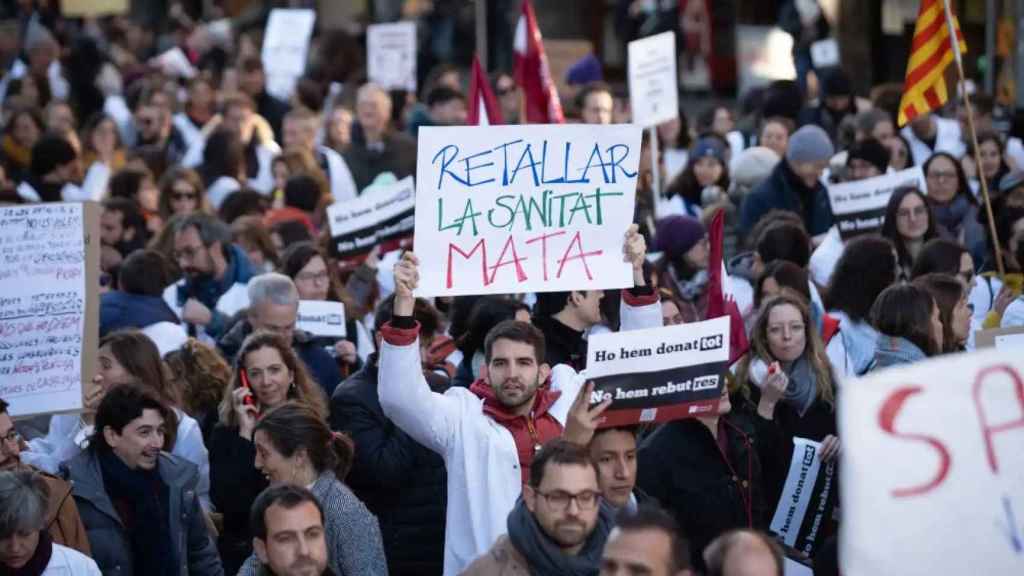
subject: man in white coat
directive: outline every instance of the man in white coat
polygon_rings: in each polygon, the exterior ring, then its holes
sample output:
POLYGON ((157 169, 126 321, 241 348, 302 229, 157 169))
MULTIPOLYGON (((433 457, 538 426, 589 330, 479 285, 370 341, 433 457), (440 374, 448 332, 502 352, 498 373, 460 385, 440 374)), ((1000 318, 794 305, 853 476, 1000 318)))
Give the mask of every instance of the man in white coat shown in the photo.
MULTIPOLYGON (((562 434, 571 406, 586 378, 565 364, 550 368, 544 361, 544 335, 532 324, 511 320, 498 324, 485 338, 486 373, 468 389, 453 386, 444 395, 432 392, 422 374, 417 324, 412 318, 414 303, 413 292, 418 283, 417 258, 408 252, 395 267, 394 318, 380 330, 383 337, 379 363, 378 393, 384 414, 416 441, 442 455, 448 472, 444 575, 455 576, 491 547, 497 538, 506 532, 506 520, 520 495, 534 455, 543 443, 562 434)), ((661 326, 662 320, 657 294, 646 284, 642 271, 646 250, 644 241, 634 224, 628 231, 624 243, 625 259, 633 265, 635 288, 623 291, 621 318, 623 330, 661 326)))

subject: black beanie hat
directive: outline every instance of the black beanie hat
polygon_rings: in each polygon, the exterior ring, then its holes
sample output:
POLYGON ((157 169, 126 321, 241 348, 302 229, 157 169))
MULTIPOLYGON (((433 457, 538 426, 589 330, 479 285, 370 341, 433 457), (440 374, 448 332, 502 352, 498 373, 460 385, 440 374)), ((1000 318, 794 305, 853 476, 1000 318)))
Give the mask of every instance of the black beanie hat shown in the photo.
POLYGON ((847 165, 854 159, 860 159, 870 163, 878 168, 879 172, 883 174, 887 171, 890 159, 890 150, 874 138, 868 138, 862 141, 854 143, 848 150, 847 165))

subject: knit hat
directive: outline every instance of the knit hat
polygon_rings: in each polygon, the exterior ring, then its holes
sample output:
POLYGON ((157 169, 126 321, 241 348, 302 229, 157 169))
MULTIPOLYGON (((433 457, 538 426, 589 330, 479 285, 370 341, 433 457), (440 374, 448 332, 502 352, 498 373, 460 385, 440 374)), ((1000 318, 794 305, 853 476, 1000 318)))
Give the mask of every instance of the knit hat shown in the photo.
POLYGON ((36 142, 32 149, 30 171, 37 177, 42 177, 50 173, 58 167, 63 166, 75 160, 77 154, 72 146, 63 137, 52 135, 45 135, 36 142))
POLYGON ((679 215, 675 215, 659 220, 656 225, 655 248, 670 258, 680 257, 696 245, 707 233, 703 224, 695 218, 679 215))
POLYGON ((873 165, 878 168, 879 172, 884 174, 888 167, 890 159, 890 151, 876 139, 872 138, 868 138, 850 146, 847 157, 846 163, 847 167, 853 159, 858 159, 863 160, 873 165))
POLYGON ((834 154, 834 148, 828 135, 820 126, 809 124, 802 127, 790 136, 785 158, 791 162, 816 162, 829 160, 834 154))
POLYGON ((718 159, 724 166, 725 162, 725 149, 722 143, 718 139, 711 137, 699 138, 695 144, 692 151, 689 156, 689 161, 693 162, 700 158, 711 157, 718 159))
POLYGON ((570 85, 583 85, 603 80, 603 74, 601 62, 592 52, 585 56, 570 66, 566 73, 566 83, 570 85))
POLYGON ((755 146, 744 150, 733 159, 730 168, 730 175, 731 185, 737 189, 749 190, 754 188, 770 176, 772 171, 781 159, 775 151, 769 148, 761 146, 755 146))
POLYGON ((822 83, 822 90, 825 96, 850 96, 852 91, 850 82, 848 76, 840 69, 836 68, 825 74, 822 83))

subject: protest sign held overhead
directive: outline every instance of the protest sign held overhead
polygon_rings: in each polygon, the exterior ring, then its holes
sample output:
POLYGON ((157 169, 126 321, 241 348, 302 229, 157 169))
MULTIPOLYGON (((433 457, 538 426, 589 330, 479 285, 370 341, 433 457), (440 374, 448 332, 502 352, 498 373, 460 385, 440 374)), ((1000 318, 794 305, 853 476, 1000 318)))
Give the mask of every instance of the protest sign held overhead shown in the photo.
POLYGON ((346 336, 346 321, 344 304, 340 302, 326 301, 300 300, 295 328, 308 332, 314 336, 321 337, 342 338, 346 336))
POLYGON ((1024 574, 1024 491, 1020 488, 1024 472, 1024 356, 1017 351, 996 350, 931 359, 907 367, 891 368, 846 384, 839 408, 839 436, 844 440, 841 479, 843 522, 839 557, 843 559, 843 573, 849 576, 896 574, 908 576, 943 574, 1024 574))
POLYGON ((845 240, 864 233, 878 232, 883 227, 886 208, 893 191, 900 187, 911 186, 923 191, 928 189, 921 167, 914 167, 897 172, 857 181, 846 182, 828 186, 829 199, 840 236, 845 240))
POLYGON ((261 57, 267 79, 267 91, 273 95, 286 101, 290 99, 298 78, 305 72, 308 51, 316 19, 316 11, 309 9, 282 9, 276 8, 270 11, 264 35, 261 57))
POLYGON ((630 104, 634 122, 642 126, 653 126, 678 117, 678 92, 675 35, 671 31, 630 42, 628 46, 629 84, 630 104))
POLYGON ((416 92, 416 24, 410 21, 381 24, 374 24, 367 27, 367 75, 370 81, 375 83, 387 90, 398 89, 416 92))
POLYGON ((640 128, 633 125, 528 125, 477 127, 425 127, 419 132, 415 221, 415 250, 421 262, 420 295, 429 296, 623 288, 633 286, 632 266, 623 260, 622 243, 633 216, 640 143, 640 128))
POLYGON ((373 192, 354 199, 334 204, 328 207, 327 212, 330 231, 332 252, 339 257, 346 257, 368 253, 375 246, 382 242, 411 234, 413 230, 415 202, 415 188, 413 176, 409 176, 388 186, 383 186, 373 192))
POLYGON ((0 207, 0 362, 0 397, 9 402, 12 416, 80 410, 82 406, 82 383, 91 380, 98 333, 97 272, 99 268, 99 213, 93 204, 42 204, 32 206, 0 207))
POLYGON ((702 322, 648 329, 596 334, 589 338, 586 372, 588 378, 594 381, 594 390, 589 402, 594 405, 611 398, 612 403, 604 415, 603 427, 627 425, 642 422, 659 422, 711 414, 717 409, 728 368, 730 321, 726 316, 702 322))
POLYGON ((820 456, 821 444, 804 438, 793 438, 794 448, 788 474, 775 512, 769 528, 785 544, 813 557, 818 547, 824 540, 824 529, 831 521, 837 500, 836 462, 822 463, 820 456))

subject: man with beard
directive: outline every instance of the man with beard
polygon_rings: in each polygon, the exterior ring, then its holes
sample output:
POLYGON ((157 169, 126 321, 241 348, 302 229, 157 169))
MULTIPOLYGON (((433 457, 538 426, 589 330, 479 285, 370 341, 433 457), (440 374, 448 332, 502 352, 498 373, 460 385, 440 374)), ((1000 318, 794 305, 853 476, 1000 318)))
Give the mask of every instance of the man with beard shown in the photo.
POLYGON ((269 576, 334 576, 327 564, 327 554, 323 510, 316 498, 308 489, 290 484, 279 484, 265 489, 256 499, 251 509, 250 522, 253 532, 253 544, 255 553, 269 576))
POLYGON ((253 273, 245 251, 231 243, 231 232, 227 225, 212 215, 196 213, 177 222, 174 229, 174 256, 185 277, 177 283, 168 286, 162 295, 165 301, 187 326, 189 334, 211 342, 223 335, 228 319, 249 305, 246 286, 253 273))
POLYGON ((113 248, 124 258, 136 250, 144 248, 148 239, 148 234, 145 219, 136 203, 128 198, 110 198, 103 202, 100 221, 101 239, 101 245, 113 248))
MULTIPOLYGON (((468 388, 453 387, 444 394, 432 393, 422 373, 417 323, 412 318, 415 300, 412 294, 418 283, 417 257, 408 252, 395 267, 394 318, 380 330, 384 341, 380 349, 378 394, 384 414, 419 443, 442 455, 448 471, 444 575, 456 575, 484 552, 506 531, 506 521, 530 476, 534 455, 545 442, 562 434, 569 408, 583 386, 584 376, 564 364, 552 370, 545 361, 544 334, 529 323, 511 320, 498 324, 486 336, 484 346, 486 373, 468 388)), ((623 291, 621 311, 622 329, 635 329, 662 325, 657 295, 646 284, 642 271, 646 247, 634 224, 625 236, 623 257, 632 264, 635 288, 623 291)))
POLYGON ((548 443, 537 453, 528 484, 523 489, 523 495, 507 519, 508 534, 501 536, 487 553, 476 560, 463 572, 463 576, 483 576, 496 574, 577 575, 597 575, 604 546, 614 522, 612 507, 603 504, 597 481, 597 470, 586 448, 564 440, 555 440, 548 443))

